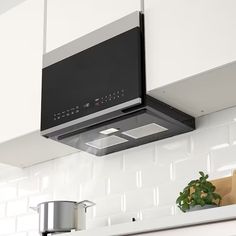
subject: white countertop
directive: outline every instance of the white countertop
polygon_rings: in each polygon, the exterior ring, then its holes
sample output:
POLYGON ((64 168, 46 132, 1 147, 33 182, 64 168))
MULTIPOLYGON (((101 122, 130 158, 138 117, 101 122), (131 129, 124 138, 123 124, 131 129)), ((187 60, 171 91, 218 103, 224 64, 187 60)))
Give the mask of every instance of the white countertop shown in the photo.
POLYGON ((181 227, 201 224, 206 223, 222 221, 236 219, 236 205, 227 206, 209 209, 192 212, 180 214, 178 215, 160 218, 140 221, 114 225, 106 227, 97 228, 81 231, 75 231, 70 233, 60 234, 60 236, 92 236, 96 235, 103 236, 124 235, 145 232, 154 231, 158 231, 166 229, 178 228, 181 227))

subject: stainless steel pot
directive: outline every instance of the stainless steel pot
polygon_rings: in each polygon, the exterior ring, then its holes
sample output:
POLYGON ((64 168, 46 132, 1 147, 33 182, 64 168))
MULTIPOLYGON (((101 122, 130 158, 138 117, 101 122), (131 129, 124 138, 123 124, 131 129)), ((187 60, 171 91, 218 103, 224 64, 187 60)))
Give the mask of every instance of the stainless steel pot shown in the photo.
POLYGON ((80 202, 66 201, 52 201, 39 203, 37 207, 30 207, 35 210, 39 213, 39 231, 42 235, 46 235, 48 233, 71 232, 71 230, 80 230, 85 229, 85 221, 87 208, 96 205, 93 202, 86 200, 80 202))

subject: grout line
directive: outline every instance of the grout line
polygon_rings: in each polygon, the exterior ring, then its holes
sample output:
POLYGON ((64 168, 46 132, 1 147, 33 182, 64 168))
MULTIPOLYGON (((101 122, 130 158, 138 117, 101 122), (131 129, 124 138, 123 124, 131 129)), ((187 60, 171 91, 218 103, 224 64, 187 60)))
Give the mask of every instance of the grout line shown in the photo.
POLYGON ((192 133, 190 136, 190 154, 193 154, 194 150, 194 143, 192 133))
POLYGON ((111 219, 112 218, 108 217, 107 222, 108 226, 111 226, 111 219))
POLYGON ((175 181, 175 170, 173 162, 170 164, 170 179, 171 181, 175 181))
POLYGON ((142 175, 141 171, 137 171, 136 174, 136 182, 137 188, 141 188, 142 186, 142 175))
POLYGON ((109 177, 106 182, 106 195, 109 195, 111 191, 111 181, 109 177))
POLYGON ((158 164, 158 150, 157 145, 155 142, 154 151, 154 160, 153 160, 155 164, 158 164))
POLYGON ((207 171, 208 173, 212 173, 213 169, 212 171, 212 168, 211 162, 210 153, 208 153, 207 158, 207 171))
POLYGON ((127 195, 123 194, 121 200, 121 210, 122 212, 126 212, 126 196, 127 195))
POLYGON ((159 190, 157 186, 154 190, 154 194, 155 204, 154 205, 158 206, 159 204, 159 190))
POLYGON ((234 141, 233 143, 232 135, 231 126, 230 124, 227 125, 228 133, 228 142, 229 146, 233 145, 234 141))
POLYGON ((125 163, 126 165, 125 160, 125 156, 123 151, 122 155, 121 164, 121 170, 124 171, 125 171, 126 168, 125 163))

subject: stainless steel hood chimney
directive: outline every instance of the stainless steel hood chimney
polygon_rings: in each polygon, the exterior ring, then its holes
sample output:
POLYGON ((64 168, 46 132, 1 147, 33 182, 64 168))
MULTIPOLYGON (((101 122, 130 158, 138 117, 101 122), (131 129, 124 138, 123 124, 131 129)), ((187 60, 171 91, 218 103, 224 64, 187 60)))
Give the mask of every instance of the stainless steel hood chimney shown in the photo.
POLYGON ((125 17, 44 55, 43 61, 42 84, 41 134, 45 137, 88 152, 99 156, 173 136, 179 134, 191 131, 196 127, 194 118, 166 104, 161 102, 146 94, 145 83, 144 17, 141 12, 135 12, 125 17))

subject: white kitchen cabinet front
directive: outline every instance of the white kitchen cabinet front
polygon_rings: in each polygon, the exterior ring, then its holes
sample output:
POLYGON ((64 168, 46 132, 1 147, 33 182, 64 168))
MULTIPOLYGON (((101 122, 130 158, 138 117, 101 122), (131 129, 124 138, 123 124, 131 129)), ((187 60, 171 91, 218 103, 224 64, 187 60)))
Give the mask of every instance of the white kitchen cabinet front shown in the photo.
POLYGON ((135 11, 140 10, 140 0, 73 0, 47 0, 47 45, 46 50, 50 51, 71 41, 118 19, 135 11))
POLYGON ((235 15, 236 4, 236 0, 179 0, 175 1, 169 0, 145 0, 145 15, 146 45, 147 89, 149 91, 199 73, 222 65, 236 60, 236 13, 235 15))
POLYGON ((0 106, 1 110, 0 115, 0 163, 8 164, 21 167, 26 167, 44 161, 69 154, 78 150, 76 150, 40 136, 39 130, 40 126, 41 87, 41 80, 43 45, 44 0, 28 0, 21 1, 11 8, 10 7, 0 14, 0 106))
POLYGON ((1 143, 39 129, 40 125, 41 80, 42 59, 43 47, 43 9, 44 11, 43 1, 27 0, 8 10, 0 15, 0 86, 0 105, 1 109, 0 116, 0 143, 1 143))

